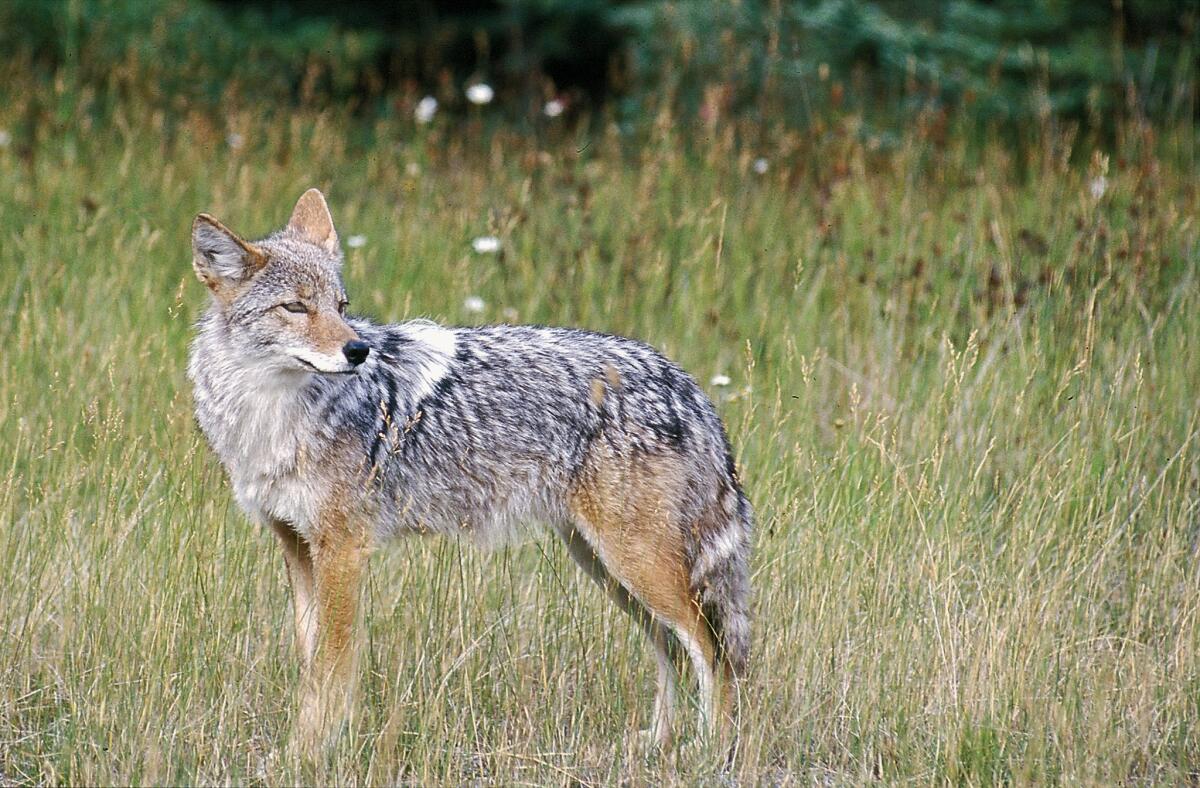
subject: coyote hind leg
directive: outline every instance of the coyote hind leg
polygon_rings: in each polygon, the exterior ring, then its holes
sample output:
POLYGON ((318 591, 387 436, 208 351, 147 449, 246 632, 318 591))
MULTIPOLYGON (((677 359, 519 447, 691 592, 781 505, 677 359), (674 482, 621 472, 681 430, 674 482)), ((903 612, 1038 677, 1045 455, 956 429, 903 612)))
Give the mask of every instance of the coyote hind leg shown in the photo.
POLYGON ((685 483, 678 468, 667 458, 644 458, 638 467, 619 461, 595 464, 577 483, 570 503, 579 523, 578 528, 606 570, 634 600, 646 609, 683 647, 697 675, 703 726, 707 733, 725 736, 732 732, 732 709, 726 709, 729 692, 726 670, 718 670, 720 660, 712 628, 705 619, 697 595, 692 591, 683 542, 683 530, 676 520, 675 504, 685 483))
POLYGON ((657 671, 656 693, 652 724, 644 734, 658 746, 665 749, 670 746, 673 737, 677 700, 678 671, 676 665, 676 646, 669 631, 607 570, 601 560, 578 530, 569 528, 562 536, 570 555, 583 570, 604 589, 617 605, 634 619, 644 631, 654 647, 657 671))

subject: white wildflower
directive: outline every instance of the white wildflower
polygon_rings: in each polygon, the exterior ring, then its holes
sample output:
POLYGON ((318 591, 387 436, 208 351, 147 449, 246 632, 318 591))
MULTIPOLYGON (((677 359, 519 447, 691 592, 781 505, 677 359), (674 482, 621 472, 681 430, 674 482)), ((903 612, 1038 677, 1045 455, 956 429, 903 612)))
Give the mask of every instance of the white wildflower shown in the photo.
POLYGON ((476 238, 472 242, 472 247, 477 254, 490 254, 500 251, 500 239, 494 236, 481 236, 476 238))
POLYGON ((226 142, 230 149, 237 150, 242 148, 244 144, 244 136, 236 132, 232 132, 227 135, 226 142))
POLYGON ((494 91, 491 86, 482 82, 471 84, 465 89, 466 97, 472 104, 481 105, 485 105, 491 102, 494 97, 494 91))
POLYGON ((464 310, 471 313, 481 313, 487 305, 481 297, 472 295, 467 297, 463 303, 464 310))
POLYGON ((406 165, 405 172, 410 177, 418 177, 422 171, 420 164, 416 162, 410 162, 406 165))
POLYGON ((553 118, 560 116, 565 109, 564 103, 558 99, 551 99, 545 103, 543 111, 546 117, 553 118))
POLYGON ((12 138, 11 133, 6 129, 0 128, 0 148, 6 148, 11 144, 12 138))
POLYGON ((367 244, 367 238, 363 235, 352 235, 347 238, 346 243, 348 247, 354 249, 361 248, 367 244))
POLYGON ((1099 175, 1091 181, 1089 188, 1092 198, 1098 200, 1103 197, 1107 189, 1108 183, 1107 178, 1103 175, 1099 175))
POLYGON ((519 315, 518 311, 512 307, 504 307, 501 312, 503 319, 511 323, 517 322, 519 315))
POLYGON ((755 159, 752 165, 752 168, 755 173, 761 175, 767 173, 769 166, 768 160, 764 157, 760 157, 755 159))
POLYGON ((710 381, 711 385, 717 387, 725 387, 730 385, 732 381, 729 376, 722 374, 717 374, 712 377, 710 381))
POLYGON ((432 121, 437 111, 439 105, 437 100, 434 96, 427 95, 418 102, 414 111, 414 116, 417 123, 422 124, 427 124, 432 121))

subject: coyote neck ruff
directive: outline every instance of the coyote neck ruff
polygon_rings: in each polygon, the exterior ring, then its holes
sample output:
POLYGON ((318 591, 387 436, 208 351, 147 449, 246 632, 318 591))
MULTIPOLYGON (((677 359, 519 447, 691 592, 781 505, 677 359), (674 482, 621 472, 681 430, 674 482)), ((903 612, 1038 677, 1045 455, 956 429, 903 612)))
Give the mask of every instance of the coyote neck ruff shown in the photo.
POLYGON ((229 474, 238 503, 254 520, 285 522, 305 538, 313 536, 322 508, 337 482, 350 485, 360 499, 355 505, 371 510, 379 526, 377 537, 402 528, 403 507, 385 506, 378 484, 368 484, 369 478, 395 464, 386 453, 397 443, 400 431, 416 417, 419 403, 429 397, 447 376, 456 352, 455 332, 423 321, 381 328, 353 318, 347 321, 373 349, 356 374, 328 377, 313 372, 276 367, 245 355, 228 340, 231 329, 217 309, 211 309, 201 320, 188 372, 193 381, 197 420, 229 474), (403 355, 385 358, 385 347, 402 348, 403 355))
POLYGON ((705 718, 719 728, 732 722, 734 681, 745 668, 749 646, 747 564, 751 519, 720 419, 696 381, 653 349, 633 340, 580 330, 517 326, 449 328, 418 320, 389 326, 346 316, 336 235, 322 195, 312 189, 302 197, 286 229, 255 243, 244 241, 204 214, 192 229, 196 272, 212 291, 212 305, 199 323, 189 365, 198 422, 229 475, 238 503, 252 519, 274 528, 282 543, 296 597, 297 634, 308 675, 300 731, 309 742, 320 739, 341 716, 327 688, 353 686, 346 658, 354 609, 351 592, 366 545, 408 532, 436 532, 494 546, 539 526, 561 537, 578 563, 638 620, 656 646, 660 686, 651 728, 659 743, 669 742, 675 695, 675 656, 681 646, 698 674, 705 718), (341 539, 350 525, 357 529, 358 540, 341 539))

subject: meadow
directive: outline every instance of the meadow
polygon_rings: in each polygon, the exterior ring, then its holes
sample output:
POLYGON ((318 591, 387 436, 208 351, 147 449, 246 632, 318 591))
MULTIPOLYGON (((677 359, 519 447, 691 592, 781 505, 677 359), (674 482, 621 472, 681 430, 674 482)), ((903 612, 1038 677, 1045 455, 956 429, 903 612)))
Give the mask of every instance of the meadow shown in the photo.
POLYGON ((861 132, 853 115, 831 114, 807 132, 678 124, 667 113, 636 134, 599 122, 586 132, 547 122, 525 134, 489 129, 479 118, 365 122, 332 112, 230 106, 220 118, 184 106, 168 114, 132 99, 100 113, 86 96, 61 90, 35 107, 15 76, 0 108, 0 313, 0 785, 346 782, 352 784, 689 784, 734 779, 745 784, 1195 783, 1200 777, 1200 295, 1194 129, 1126 124, 1107 154, 1086 136, 1047 122, 1019 149, 920 121, 891 141, 861 132), (279 227, 302 190, 324 189, 343 238, 352 311, 387 320, 422 316, 452 323, 525 322, 581 326, 643 338, 682 363, 710 392, 727 423, 755 513, 753 664, 744 685, 739 754, 727 774, 701 750, 638 753, 630 732, 649 723, 654 662, 638 630, 578 571, 551 538, 486 554, 450 541, 414 540, 381 546, 373 557, 363 625, 359 719, 318 772, 281 755, 291 727, 297 677, 284 566, 271 536, 244 520, 194 422, 184 370, 190 329, 208 297, 190 270, 189 222, 204 209, 251 237, 279 227), (499 239, 496 252, 474 250, 483 236, 499 239))

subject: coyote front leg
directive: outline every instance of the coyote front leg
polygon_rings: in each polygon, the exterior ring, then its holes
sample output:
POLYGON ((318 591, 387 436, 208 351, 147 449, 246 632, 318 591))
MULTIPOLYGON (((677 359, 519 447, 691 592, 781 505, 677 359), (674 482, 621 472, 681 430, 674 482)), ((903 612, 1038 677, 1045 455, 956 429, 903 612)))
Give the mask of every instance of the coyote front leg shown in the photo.
POLYGON ((300 656, 302 666, 306 672, 312 661, 316 647, 316 614, 314 594, 314 581, 312 556, 308 545, 289 524, 273 519, 270 524, 279 541, 285 560, 290 585, 292 589, 295 639, 295 646, 300 656))
POLYGON ((347 518, 339 514, 329 514, 311 542, 316 621, 315 650, 305 669, 298 733, 306 750, 313 753, 332 743, 352 708, 352 699, 356 683, 356 621, 367 549, 366 539, 362 530, 350 526, 347 518))

